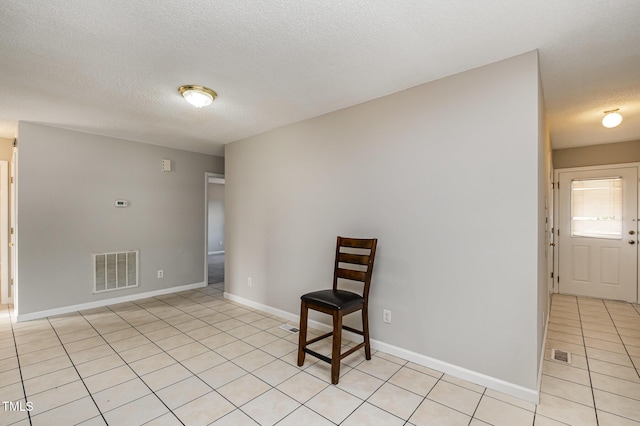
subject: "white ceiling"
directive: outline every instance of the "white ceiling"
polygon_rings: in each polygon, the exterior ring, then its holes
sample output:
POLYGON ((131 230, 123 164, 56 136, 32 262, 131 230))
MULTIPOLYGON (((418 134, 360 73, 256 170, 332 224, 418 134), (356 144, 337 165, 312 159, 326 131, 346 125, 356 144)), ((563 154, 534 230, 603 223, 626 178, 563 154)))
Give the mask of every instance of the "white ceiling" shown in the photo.
POLYGON ((223 144, 295 122, 336 110, 535 49, 539 49, 544 94, 553 147, 560 148, 640 139, 640 5, 637 0, 436 0, 322 0, 177 0, 65 0, 47 1, 3 0, 0 9, 0 137, 15 137, 17 121, 22 120, 223 156, 223 144), (177 87, 184 84, 201 84, 215 89, 220 97, 209 107, 195 110, 178 95, 177 87), (617 129, 608 130, 599 125, 604 110, 619 108, 625 119, 617 129))

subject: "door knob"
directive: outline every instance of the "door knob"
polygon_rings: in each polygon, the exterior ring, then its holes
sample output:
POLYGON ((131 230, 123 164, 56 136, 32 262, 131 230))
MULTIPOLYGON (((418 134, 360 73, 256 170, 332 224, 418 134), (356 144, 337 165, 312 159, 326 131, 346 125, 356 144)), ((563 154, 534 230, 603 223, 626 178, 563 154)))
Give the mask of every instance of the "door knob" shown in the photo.
POLYGON ((556 244, 557 243, 553 242, 548 245, 550 246, 554 246, 555 248, 556 244))
POLYGON ((629 240, 628 243, 632 245, 635 244, 635 240, 629 240))

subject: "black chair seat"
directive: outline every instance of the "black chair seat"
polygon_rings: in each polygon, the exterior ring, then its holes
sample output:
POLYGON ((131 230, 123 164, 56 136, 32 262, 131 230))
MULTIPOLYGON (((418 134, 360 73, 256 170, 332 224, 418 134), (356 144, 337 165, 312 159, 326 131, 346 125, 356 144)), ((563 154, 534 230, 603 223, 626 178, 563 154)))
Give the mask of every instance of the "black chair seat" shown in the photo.
POLYGON ((330 289, 326 290, 321 290, 305 294, 301 296, 301 300, 315 305, 319 305, 329 309, 348 310, 354 307, 363 305, 364 301, 363 297, 353 292, 342 290, 333 290, 330 289))

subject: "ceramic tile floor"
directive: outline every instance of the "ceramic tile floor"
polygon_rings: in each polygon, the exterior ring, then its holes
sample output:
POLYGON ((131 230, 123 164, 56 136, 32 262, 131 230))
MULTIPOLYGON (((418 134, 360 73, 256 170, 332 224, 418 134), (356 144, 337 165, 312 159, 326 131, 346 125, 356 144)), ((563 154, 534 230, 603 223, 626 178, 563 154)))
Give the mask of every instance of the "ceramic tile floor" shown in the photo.
MULTIPOLYGON (((9 306, 3 306, 0 316, 0 399, 14 402, 13 408, 5 404, 0 409, 0 424, 33 425, 257 425, 473 425, 628 425, 640 423, 640 307, 632 304, 554 295, 550 317, 540 405, 534 405, 378 351, 367 362, 362 353, 345 358, 338 386, 329 385, 329 366, 308 356, 303 368, 296 367, 297 335, 278 328, 285 321, 223 299, 221 285, 23 323, 12 323, 9 306), (551 348, 566 350, 573 354, 571 366, 550 360, 551 348), (27 401, 33 410, 24 410, 27 401)), ((328 353, 330 340, 316 344, 316 349, 328 353)))

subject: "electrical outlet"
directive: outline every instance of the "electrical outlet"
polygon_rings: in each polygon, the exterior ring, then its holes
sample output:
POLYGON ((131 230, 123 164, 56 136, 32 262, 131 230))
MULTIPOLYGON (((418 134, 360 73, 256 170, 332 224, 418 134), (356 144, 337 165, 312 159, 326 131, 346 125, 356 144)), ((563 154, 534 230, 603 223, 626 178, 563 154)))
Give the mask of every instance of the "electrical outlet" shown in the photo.
POLYGON ((157 278, 163 278, 164 274, 164 271, 162 270, 158 270, 157 273, 157 278))
POLYGON ((248 277, 248 287, 252 287, 252 278, 250 277, 248 277))
POLYGON ((386 309, 383 309, 383 322, 386 323, 390 324, 391 322, 391 311, 386 309))
POLYGON ((222 243, 224 242, 220 241, 218 242, 219 246, 222 246, 224 244, 222 243))

